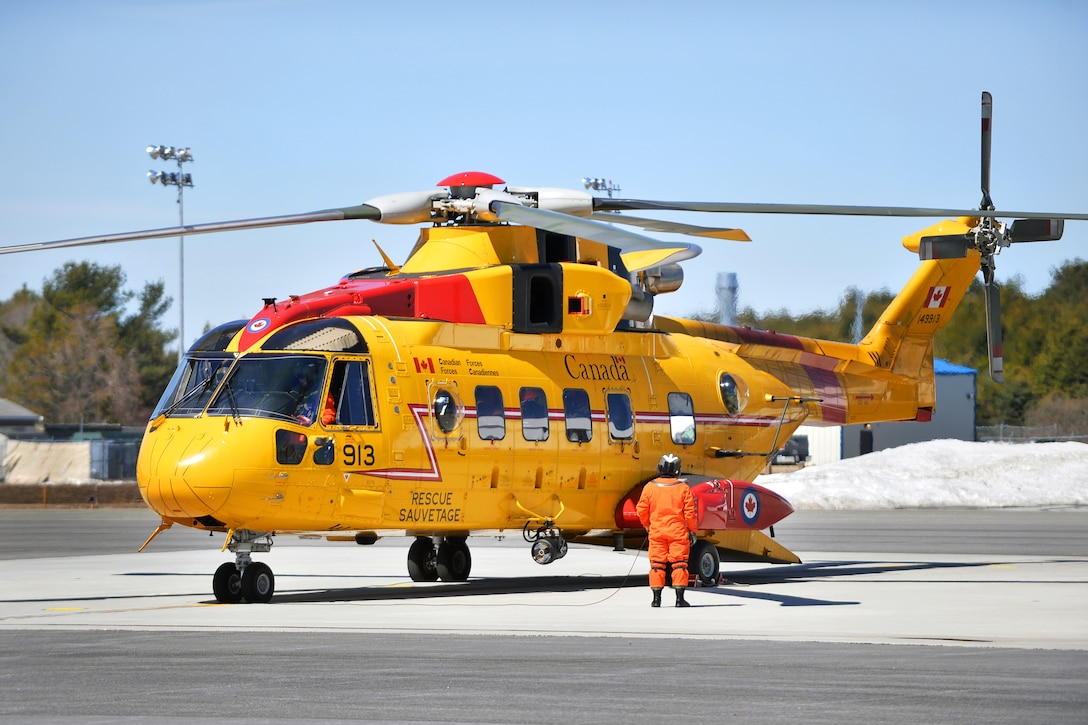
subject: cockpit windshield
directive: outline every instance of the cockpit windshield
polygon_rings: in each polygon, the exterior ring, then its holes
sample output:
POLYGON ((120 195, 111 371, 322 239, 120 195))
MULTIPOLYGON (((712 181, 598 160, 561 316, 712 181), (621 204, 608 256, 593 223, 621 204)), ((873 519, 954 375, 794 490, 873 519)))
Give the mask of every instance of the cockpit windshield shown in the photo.
POLYGON ((225 376, 227 370, 235 359, 233 354, 228 353, 212 354, 205 353, 200 355, 187 357, 177 369, 151 416, 153 420, 160 415, 184 417, 195 417, 201 413, 225 376))
POLYGON ((285 355, 270 355, 250 354, 239 359, 207 411, 210 416, 226 415, 260 417, 287 420, 304 425, 310 425, 317 419, 327 364, 326 358, 319 356, 293 354, 285 355))

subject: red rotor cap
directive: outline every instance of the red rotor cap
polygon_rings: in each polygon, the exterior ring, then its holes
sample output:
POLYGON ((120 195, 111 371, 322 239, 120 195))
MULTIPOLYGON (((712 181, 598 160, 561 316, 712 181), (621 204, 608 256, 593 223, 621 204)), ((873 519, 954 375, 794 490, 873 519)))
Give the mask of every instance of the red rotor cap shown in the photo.
POLYGON ((489 186, 506 183, 501 179, 485 172, 473 171, 468 171, 455 174, 448 177, 439 182, 436 186, 443 187, 470 187, 489 186))

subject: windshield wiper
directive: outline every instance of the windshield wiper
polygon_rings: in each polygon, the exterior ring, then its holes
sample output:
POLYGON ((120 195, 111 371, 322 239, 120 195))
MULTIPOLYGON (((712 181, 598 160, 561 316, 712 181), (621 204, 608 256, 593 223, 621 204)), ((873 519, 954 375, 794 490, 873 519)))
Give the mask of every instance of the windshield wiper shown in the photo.
POLYGON ((241 420, 240 411, 237 404, 231 380, 228 376, 224 383, 224 388, 228 398, 232 418, 236 424, 240 424, 241 420))
POLYGON ((214 379, 214 375, 210 375, 202 383, 192 388, 164 410, 161 415, 168 417, 184 404, 205 393, 212 387, 214 379))

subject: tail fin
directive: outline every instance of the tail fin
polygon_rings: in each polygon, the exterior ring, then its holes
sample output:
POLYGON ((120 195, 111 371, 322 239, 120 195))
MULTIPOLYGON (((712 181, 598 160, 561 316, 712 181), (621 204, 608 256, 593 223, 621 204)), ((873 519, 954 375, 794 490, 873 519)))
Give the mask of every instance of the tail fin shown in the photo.
MULTIPOLYGON (((869 362, 879 368, 910 378, 921 379, 932 378, 932 349, 935 332, 945 327, 979 271, 981 257, 977 250, 961 246, 961 251, 952 258, 932 258, 923 260, 910 280, 884 311, 873 328, 858 346, 858 360, 869 362)), ((916 253, 926 239, 941 239, 964 238, 977 223, 975 219, 963 217, 954 221, 947 220, 904 238, 903 245, 916 253)))

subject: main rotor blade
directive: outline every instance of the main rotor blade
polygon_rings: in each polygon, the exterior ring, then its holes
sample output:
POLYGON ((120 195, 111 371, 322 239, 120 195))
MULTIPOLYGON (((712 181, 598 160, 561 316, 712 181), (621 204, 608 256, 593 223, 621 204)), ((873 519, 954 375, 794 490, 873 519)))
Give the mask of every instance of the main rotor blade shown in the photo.
POLYGON ((991 379, 996 383, 1003 383, 1003 356, 1000 303, 1000 287, 992 281, 984 285, 986 314, 989 366, 991 379))
MULTIPOLYGON (((648 251, 666 252, 665 256, 655 255, 653 263, 645 266, 655 266, 691 258, 701 253, 701 248, 691 243, 669 243, 616 228, 602 222, 576 217, 566 214, 522 206, 505 202, 492 202, 491 209, 501 221, 511 222, 599 242, 620 249, 622 253, 648 251)), ((629 266, 628 271, 640 271, 629 266)))
POLYGON ((381 212, 378 208, 365 204, 354 206, 299 214, 172 227, 150 230, 121 233, 19 245, 0 247, 0 254, 7 254, 67 247, 85 246, 109 243, 174 237, 219 232, 303 224, 315 222, 357 219, 380 220, 381 212))
POLYGON ((1045 219, 1088 220, 1088 213, 1027 212, 992 210, 882 206, 770 203, 722 202, 698 202, 599 198, 595 197, 593 203, 594 211, 661 210, 736 213, 897 217, 963 217, 986 218, 1013 217, 1045 219))
POLYGON ((990 195, 991 145, 992 97, 989 92, 982 91, 981 125, 981 185, 982 197, 981 208, 987 209, 993 206, 990 195))
POLYGON ((618 223, 641 227, 645 230, 707 237, 735 241, 750 242, 751 238, 742 229, 710 227, 637 217, 606 212, 594 212, 590 218, 607 223, 618 223))

